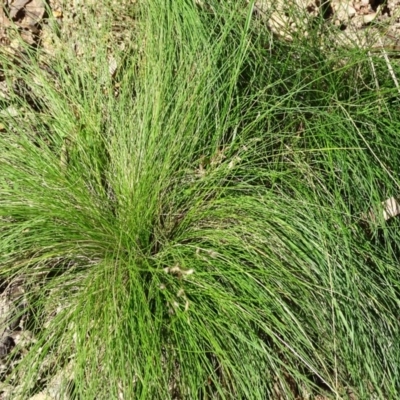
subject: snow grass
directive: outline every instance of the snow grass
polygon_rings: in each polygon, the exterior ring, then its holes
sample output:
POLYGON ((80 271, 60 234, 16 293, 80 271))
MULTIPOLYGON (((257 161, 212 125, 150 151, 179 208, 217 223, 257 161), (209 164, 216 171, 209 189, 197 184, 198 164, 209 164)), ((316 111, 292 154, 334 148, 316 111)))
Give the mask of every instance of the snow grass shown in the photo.
MULTIPOLYGON (((1 61, 30 87, 30 98, 15 94, 4 104, 18 110, 16 115, 1 113, 5 131, 0 134, 0 275, 2 282, 24 279, 30 306, 29 327, 36 339, 8 381, 23 381, 23 398, 43 390, 61 373, 61 394, 81 399, 235 399, 300 398, 321 393, 333 398, 347 398, 351 392, 358 398, 396 398, 399 394, 399 232, 398 220, 384 221, 380 202, 399 193, 400 118, 397 94, 383 59, 355 50, 326 54, 320 47, 317 34, 284 43, 271 36, 263 24, 252 16, 251 6, 222 0, 209 9, 181 0, 170 2, 154 0, 144 3, 135 11, 137 42, 117 55, 119 66, 115 77, 109 76, 106 35, 113 26, 105 21, 100 30, 84 21, 97 52, 77 58, 67 50, 48 63, 53 73, 39 67, 41 59, 28 49, 28 61, 17 71, 8 57, 1 61), (375 221, 367 216, 373 209, 375 221)), ((393 62, 394 73, 400 73, 400 67, 393 62)))

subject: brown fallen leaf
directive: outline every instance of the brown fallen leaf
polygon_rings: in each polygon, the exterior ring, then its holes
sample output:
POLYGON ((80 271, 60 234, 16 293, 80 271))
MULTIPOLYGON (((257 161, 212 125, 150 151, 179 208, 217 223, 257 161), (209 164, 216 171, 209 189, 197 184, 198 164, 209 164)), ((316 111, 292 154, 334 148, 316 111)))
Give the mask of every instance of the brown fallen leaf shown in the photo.
POLYGON ((26 4, 29 3, 30 0, 14 0, 10 7, 10 18, 13 19, 14 19, 20 10, 25 7, 26 4))
POLYGON ((25 7, 25 15, 23 19, 23 23, 25 27, 26 26, 30 27, 35 25, 39 23, 42 19, 44 15, 45 11, 45 5, 43 0, 31 0, 25 7))

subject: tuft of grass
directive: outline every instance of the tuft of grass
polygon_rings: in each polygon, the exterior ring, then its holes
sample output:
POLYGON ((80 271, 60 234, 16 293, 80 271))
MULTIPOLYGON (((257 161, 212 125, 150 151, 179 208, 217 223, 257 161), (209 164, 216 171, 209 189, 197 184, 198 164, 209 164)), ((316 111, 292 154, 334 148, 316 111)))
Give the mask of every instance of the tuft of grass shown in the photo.
POLYGON ((112 21, 82 21, 95 52, 87 51, 80 59, 71 52, 55 53, 45 69, 38 54, 26 48, 26 60, 18 70, 8 56, 1 57, 8 83, 23 82, 29 89, 29 97, 15 90, 4 103, 1 119, 6 131, 0 135, 0 279, 4 282, 23 279, 30 309, 29 327, 36 339, 8 381, 23 383, 15 397, 25 398, 49 388, 56 377, 62 375, 58 396, 82 399, 236 399, 305 398, 311 394, 344 399, 351 392, 359 398, 396 398, 399 394, 399 323, 398 220, 385 222, 382 217, 365 227, 364 215, 372 208, 381 216, 380 202, 399 193, 399 128, 398 97, 384 60, 360 51, 339 50, 328 55, 321 48, 317 33, 285 43, 275 39, 261 22, 254 19, 251 3, 223 1, 201 6, 185 0, 153 0, 133 7, 136 41, 127 49, 113 52, 120 65, 115 76, 109 75, 109 38, 113 28, 112 21))

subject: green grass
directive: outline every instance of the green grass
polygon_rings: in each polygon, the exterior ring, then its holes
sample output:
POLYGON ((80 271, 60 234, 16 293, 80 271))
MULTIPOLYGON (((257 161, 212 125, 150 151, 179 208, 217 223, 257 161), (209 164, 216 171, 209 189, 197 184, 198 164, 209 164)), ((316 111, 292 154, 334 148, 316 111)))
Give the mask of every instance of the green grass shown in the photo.
MULTIPOLYGON (((27 61, 18 70, 8 56, 2 56, 3 69, 10 80, 16 76, 29 87, 29 98, 14 93, 1 104, 18 110, 18 116, 1 116, 5 131, 0 134, 0 278, 4 283, 23 276, 30 303, 29 328, 37 339, 8 380, 24 382, 22 399, 44 390, 52 377, 67 367, 74 371, 64 382, 62 391, 78 399, 238 399, 301 398, 322 393, 329 398, 347 398, 350 390, 360 399, 399 397, 400 325, 399 222, 395 219, 385 222, 382 217, 366 228, 362 218, 371 208, 380 216, 379 203, 399 193, 400 116, 398 94, 384 59, 359 50, 321 50, 318 33, 286 43, 274 38, 241 2, 218 1, 211 8, 194 6, 192 2, 152 0, 130 10, 135 19, 135 42, 121 52, 114 48, 119 68, 114 78, 109 75, 107 57, 113 20, 105 19, 100 31, 94 21, 81 22, 96 52, 88 51, 79 59, 71 52, 56 53, 48 62, 51 73, 41 67, 37 51, 27 49, 27 61)), ((400 67, 393 61, 392 67, 399 77, 400 67)))

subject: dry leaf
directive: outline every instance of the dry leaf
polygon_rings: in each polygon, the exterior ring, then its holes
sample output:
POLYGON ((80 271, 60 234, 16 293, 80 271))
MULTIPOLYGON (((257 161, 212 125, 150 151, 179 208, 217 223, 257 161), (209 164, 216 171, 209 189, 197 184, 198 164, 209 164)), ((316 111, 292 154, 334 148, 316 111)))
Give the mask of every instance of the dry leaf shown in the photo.
POLYGON ((381 203, 382 204, 384 209, 383 212, 384 219, 387 220, 400 214, 400 205, 394 197, 392 197, 381 203))
POLYGON ((45 12, 45 8, 44 1, 42 0, 31 0, 25 7, 25 12, 24 23, 26 23, 28 27, 29 26, 35 25, 41 21, 45 12))
POLYGON ((13 19, 15 18, 18 13, 30 0, 16 0, 11 4, 10 9, 10 18, 13 19))
POLYGON ((52 13, 54 18, 58 19, 63 18, 63 14, 62 10, 53 10, 53 12, 52 13))
MULTIPOLYGON (((395 197, 392 197, 382 202, 381 201, 383 216, 384 220, 386 221, 400 214, 400 205, 396 199, 395 197)), ((377 217, 373 210, 370 210, 365 218, 365 215, 363 218, 368 220, 372 222, 376 222, 377 218, 377 217)))
POLYGON ((35 25, 41 21, 43 17, 45 9, 44 8, 44 1, 42 0, 32 0, 26 5, 25 10, 26 15, 24 19, 29 18, 30 22, 30 25, 35 25))

